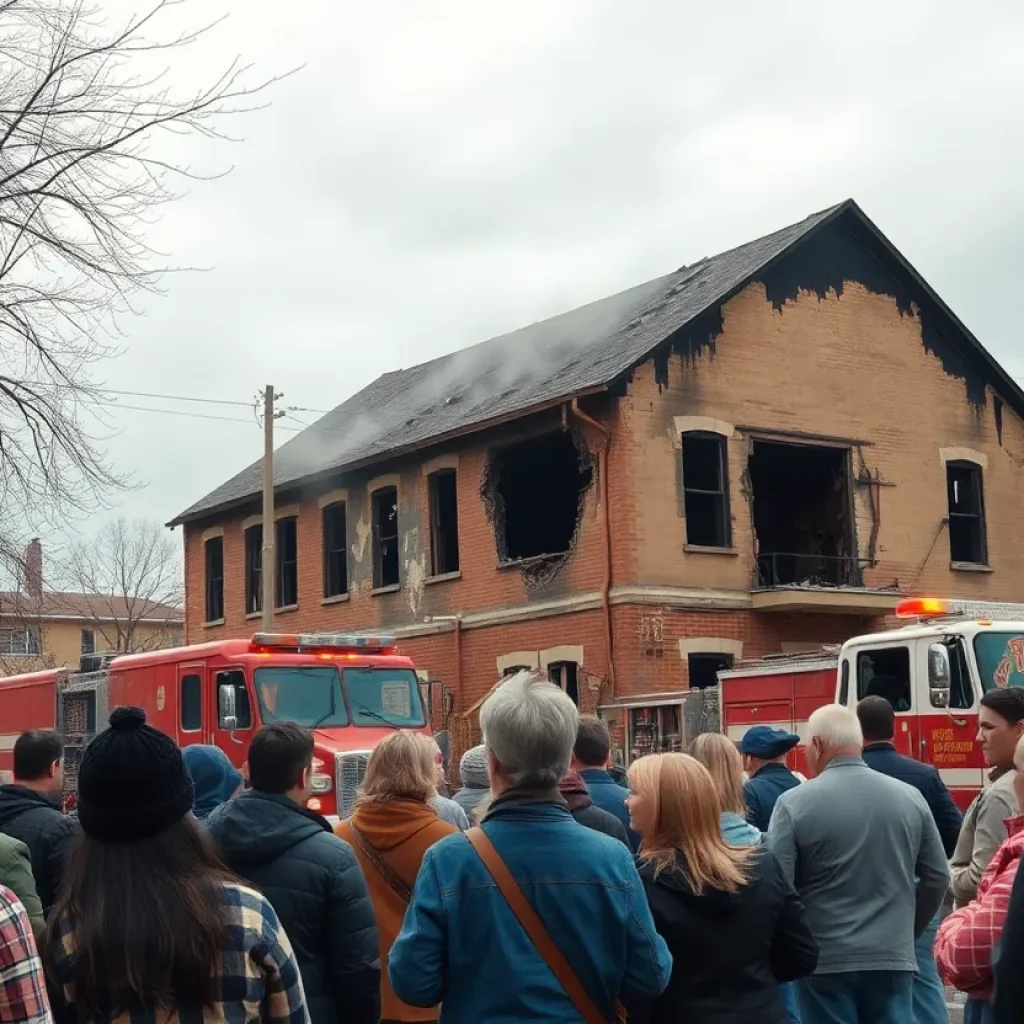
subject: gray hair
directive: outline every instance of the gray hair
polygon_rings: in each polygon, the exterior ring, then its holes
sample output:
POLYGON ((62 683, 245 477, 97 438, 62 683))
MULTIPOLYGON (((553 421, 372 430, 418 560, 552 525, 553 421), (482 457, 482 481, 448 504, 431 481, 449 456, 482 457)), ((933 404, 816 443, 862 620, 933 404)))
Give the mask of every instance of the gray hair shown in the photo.
POLYGON ((863 734, 859 719, 854 712, 839 704, 829 704, 815 710, 809 718, 807 730, 808 740, 817 736, 827 748, 860 748, 863 744, 863 734))
POLYGON ((521 671, 504 682, 483 705, 480 712, 480 722, 485 745, 516 786, 555 787, 568 771, 578 728, 578 711, 572 700, 558 687, 531 671, 521 671))

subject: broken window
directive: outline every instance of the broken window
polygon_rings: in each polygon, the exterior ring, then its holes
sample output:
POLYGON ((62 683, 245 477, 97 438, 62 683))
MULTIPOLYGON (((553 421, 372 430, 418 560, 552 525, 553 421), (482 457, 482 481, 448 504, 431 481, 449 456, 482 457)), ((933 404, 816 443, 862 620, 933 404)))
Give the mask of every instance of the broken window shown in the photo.
POLYGON ((730 669, 733 664, 733 655, 725 653, 706 653, 702 652, 688 654, 688 666, 689 684, 691 689, 704 689, 718 685, 718 672, 730 669))
POLYGON ((325 599, 347 594, 347 548, 346 544, 347 526, 346 502, 336 502, 325 507, 322 516, 322 530, 324 563, 323 576, 323 595, 325 599))
POLYGON ((550 681, 561 689, 579 706, 578 677, 578 667, 575 662, 568 661, 564 662, 556 662, 548 664, 548 677, 550 681))
POLYGON ((459 572, 457 481, 456 471, 452 468, 433 473, 428 477, 431 535, 431 575, 436 576, 459 572))
POLYGON ((397 586, 399 581, 398 521, 397 498, 397 487, 386 487, 373 492, 372 499, 374 573, 374 589, 397 586))
POLYGON ((947 484, 951 561, 979 565, 987 565, 987 551, 983 493, 982 468, 976 464, 967 462, 949 462, 947 466, 947 484))
POLYGON ((844 448, 754 440, 749 469, 757 550, 757 586, 767 588, 785 586, 859 586, 859 570, 856 558, 851 556, 853 540, 850 492, 849 451, 844 448))
POLYGON ((262 524, 257 524, 248 528, 245 532, 245 609, 247 615, 262 611, 262 556, 263 534, 262 524))
POLYGON ((686 542, 691 545, 721 548, 728 548, 731 544, 728 494, 727 443, 725 436, 704 432, 690 432, 682 435, 682 460, 686 527, 686 542))
POLYGON ((276 535, 275 552, 276 557, 275 606, 280 609, 294 606, 298 604, 297 585, 297 521, 295 517, 284 517, 276 521, 275 528, 276 535))
POLYGON ((592 478, 591 458, 585 447, 579 447, 571 432, 559 431, 496 450, 492 454, 482 487, 482 495, 494 521, 499 558, 503 562, 512 562, 544 556, 564 555, 570 551, 586 493, 592 478))
MULTIPOLYGON (((204 547, 205 569, 205 622, 215 622, 224 618, 223 537, 215 537, 206 541, 204 547)), ((94 653, 94 650, 86 651, 83 644, 82 653, 94 653)))

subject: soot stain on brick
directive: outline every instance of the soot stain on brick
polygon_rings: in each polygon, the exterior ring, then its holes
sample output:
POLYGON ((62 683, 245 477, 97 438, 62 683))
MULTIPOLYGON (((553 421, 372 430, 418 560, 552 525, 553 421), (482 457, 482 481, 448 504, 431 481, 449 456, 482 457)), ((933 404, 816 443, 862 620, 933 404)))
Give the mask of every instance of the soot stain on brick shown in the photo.
POLYGON ((1002 447, 1003 439, 1003 412, 1004 402, 997 396, 995 396, 993 402, 994 419, 998 443, 1002 447))

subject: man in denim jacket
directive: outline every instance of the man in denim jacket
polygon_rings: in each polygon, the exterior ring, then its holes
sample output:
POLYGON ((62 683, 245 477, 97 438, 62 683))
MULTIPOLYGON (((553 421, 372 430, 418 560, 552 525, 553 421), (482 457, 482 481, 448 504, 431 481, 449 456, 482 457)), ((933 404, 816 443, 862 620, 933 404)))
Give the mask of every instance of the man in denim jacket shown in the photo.
MULTIPOLYGON (((575 822, 556 789, 569 764, 576 737, 578 714, 570 698, 543 678, 524 671, 501 685, 482 707, 480 716, 494 797, 481 826, 594 1003, 612 1019, 615 1002, 654 997, 663 991, 671 975, 671 955, 655 928, 634 861, 624 844, 575 822)), ((442 1022, 497 1022, 530 1019, 579 1024, 578 1012, 519 923, 465 834, 441 839, 424 857, 401 933, 390 953, 390 981, 398 997, 410 1005, 428 1007, 442 1003, 442 1022)))

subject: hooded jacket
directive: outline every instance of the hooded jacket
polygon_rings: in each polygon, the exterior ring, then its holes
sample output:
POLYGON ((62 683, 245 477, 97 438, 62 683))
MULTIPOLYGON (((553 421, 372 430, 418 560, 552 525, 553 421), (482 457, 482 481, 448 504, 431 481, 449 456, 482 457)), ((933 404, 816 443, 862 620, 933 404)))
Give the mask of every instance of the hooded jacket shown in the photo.
POLYGON ((217 746, 193 745, 183 749, 183 757, 194 786, 193 814, 201 821, 205 821, 213 810, 230 799, 244 782, 242 775, 231 763, 226 754, 217 746))
POLYGON ((252 790, 216 809, 206 824, 228 867, 259 889, 271 903, 291 941, 301 973, 312 1024, 333 1024, 340 1020, 357 1024, 378 1024, 380 978, 377 935, 373 910, 360 866, 351 848, 332 834, 327 820, 281 795, 252 790))
POLYGON ((681 861, 658 874, 652 861, 640 861, 639 869, 659 934, 664 938, 673 957, 672 975, 665 993, 647 1007, 630 1007, 630 1023, 671 1024, 681 1020, 689 1024, 786 1024, 788 1018, 779 997, 779 984, 812 974, 819 954, 798 896, 786 880, 779 862, 766 848, 759 848, 753 855, 749 883, 734 893, 717 890, 694 893, 681 861))
POLYGON ((391 887, 355 841, 352 830, 353 824, 376 850, 379 857, 411 890, 414 886, 424 854, 437 841, 460 830, 456 826, 440 819, 431 807, 421 802, 409 799, 399 799, 386 802, 363 804, 357 807, 351 818, 338 824, 334 833, 351 845, 361 866, 368 885, 377 921, 381 967, 382 1019, 400 1021, 435 1021, 438 1016, 438 1008, 420 1009, 401 1003, 391 988, 387 968, 390 951, 403 923, 407 904, 391 887))
POLYGON ((77 820, 64 814, 56 801, 25 787, 14 784, 0 787, 0 831, 24 844, 28 848, 37 892, 45 915, 48 915, 57 898, 67 857, 79 833, 77 820))
POLYGON ((482 744, 465 751, 460 762, 460 774, 462 786, 452 797, 462 808, 468 817, 472 817, 472 813, 489 794, 490 784, 485 748, 482 744))
POLYGON ((0 834, 0 885, 12 891, 23 905, 31 923, 33 931, 37 939, 41 936, 45 926, 41 903, 37 894, 35 883, 32 873, 28 848, 22 843, 8 836, 0 834))
POLYGON ((569 772, 558 786, 559 792, 565 801, 571 815, 580 824, 610 836, 630 846, 626 830, 618 819, 614 815, 595 806, 586 783, 579 774, 569 772))

